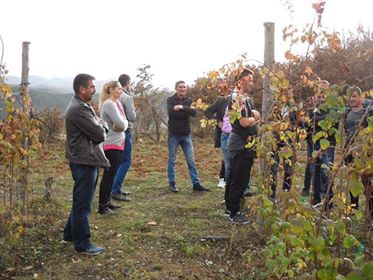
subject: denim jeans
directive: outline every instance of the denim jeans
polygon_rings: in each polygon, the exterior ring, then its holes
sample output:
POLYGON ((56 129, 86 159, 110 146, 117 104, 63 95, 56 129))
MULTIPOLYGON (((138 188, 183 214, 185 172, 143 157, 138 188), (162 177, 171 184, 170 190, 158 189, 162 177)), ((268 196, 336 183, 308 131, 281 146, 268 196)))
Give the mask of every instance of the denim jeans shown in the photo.
POLYGON ((223 154, 223 158, 225 170, 225 175, 224 173, 225 181, 227 180, 227 179, 230 167, 230 159, 228 149, 228 145, 229 133, 225 133, 223 132, 222 131, 220 141, 221 139, 221 149, 223 154))
POLYGON ((83 165, 69 162, 74 182, 73 193, 73 199, 72 208, 66 225, 64 229, 64 239, 73 241, 76 250, 81 251, 86 250, 91 245, 90 240, 90 229, 88 217, 91 211, 92 202, 96 186, 99 171, 97 166, 83 165))
POLYGON ((127 173, 131 165, 132 161, 132 134, 131 132, 128 128, 125 133, 125 147, 122 153, 120 164, 114 179, 112 187, 111 192, 116 194, 121 193, 121 189, 127 173))
POLYGON ((307 141, 307 162, 305 170, 304 181, 304 189, 305 191, 309 191, 310 189, 311 183, 314 173, 314 167, 312 161, 311 163, 312 154, 314 149, 314 145, 312 141, 311 139, 311 141, 307 141))
POLYGON ((170 184, 174 184, 176 180, 175 179, 175 171, 176 155, 179 144, 183 151, 187 164, 189 172, 193 185, 196 185, 200 183, 198 172, 196 166, 194 157, 194 153, 192 141, 190 135, 176 135, 169 132, 168 139, 168 165, 167 169, 168 181, 170 184))
MULTIPOLYGON (((332 187, 329 194, 326 194, 327 189, 329 184, 329 180, 327 172, 327 169, 332 167, 334 160, 334 152, 335 148, 331 146, 326 149, 327 150, 322 151, 321 156, 315 159, 314 168, 314 194, 313 196, 315 200, 320 200, 323 192, 329 200, 333 196, 333 192, 332 187), (326 168, 323 168, 322 165, 326 165, 326 168)), ((320 144, 318 141, 314 146, 314 150, 320 150, 320 144)))

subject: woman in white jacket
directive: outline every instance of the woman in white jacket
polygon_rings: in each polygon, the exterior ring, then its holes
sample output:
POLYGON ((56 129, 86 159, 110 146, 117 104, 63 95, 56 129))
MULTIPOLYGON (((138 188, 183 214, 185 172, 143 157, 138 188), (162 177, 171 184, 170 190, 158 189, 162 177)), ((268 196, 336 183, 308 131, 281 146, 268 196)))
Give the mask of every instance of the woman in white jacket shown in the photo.
POLYGON ((111 81, 104 84, 101 93, 99 103, 99 109, 102 119, 106 121, 109 129, 103 144, 105 155, 110 163, 110 167, 104 169, 103 176, 100 183, 99 202, 99 207, 98 212, 101 214, 109 214, 119 207, 119 206, 112 204, 110 197, 112 184, 119 165, 122 152, 124 150, 125 136, 124 131, 128 128, 128 123, 122 105, 118 100, 118 99, 122 93, 122 87, 118 81, 111 81))

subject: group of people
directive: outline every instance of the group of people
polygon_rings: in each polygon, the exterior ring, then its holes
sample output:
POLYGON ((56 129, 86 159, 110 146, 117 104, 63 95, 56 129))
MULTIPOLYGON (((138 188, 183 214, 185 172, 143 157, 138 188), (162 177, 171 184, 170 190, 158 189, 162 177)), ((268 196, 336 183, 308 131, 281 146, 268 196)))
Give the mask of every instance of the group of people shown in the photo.
MULTIPOLYGON (((269 176, 270 188, 269 196, 271 200, 275 200, 277 188, 277 171, 282 158, 284 175, 282 182, 282 190, 286 192, 291 190, 292 184, 293 170, 292 161, 293 145, 299 141, 286 136, 286 131, 293 131, 297 128, 305 129, 307 133, 307 164, 305 170, 304 187, 301 192, 302 197, 310 195, 311 183, 313 181, 313 190, 311 202, 312 206, 325 205, 324 210, 329 210, 332 206, 333 188, 329 170, 333 167, 336 142, 335 134, 341 120, 336 117, 337 112, 327 106, 325 99, 325 93, 330 84, 324 80, 319 85, 320 92, 311 98, 305 114, 299 114, 298 110, 288 104, 279 113, 276 119, 279 126, 274 126, 272 132, 273 142, 271 146, 271 155, 269 176), (319 137, 326 123, 329 131, 327 136, 319 137), (322 139, 327 139, 327 146, 321 147, 322 139), (327 203, 321 203, 324 197, 327 203), (289 125, 280 125, 285 123, 289 125), (312 156, 316 153, 316 157, 312 156)), ((245 69, 236 78, 234 91, 230 92, 221 87, 221 96, 205 110, 205 116, 210 119, 214 117, 217 121, 215 147, 221 147, 223 158, 218 187, 225 188, 226 215, 229 215, 229 220, 241 223, 249 222, 245 215, 240 212, 240 201, 250 187, 250 174, 256 155, 253 139, 257 134, 260 115, 253 107, 252 102, 248 94, 253 74, 250 69, 245 69), (228 115, 232 107, 241 109, 240 119, 233 119, 228 115)), ((346 136, 344 147, 347 151, 344 164, 353 164, 354 152, 350 147, 359 129, 368 126, 368 119, 373 113, 372 102, 364 99, 360 87, 353 86, 347 90, 348 98, 347 111, 342 119, 346 136)), ((373 190, 370 176, 363 176, 361 179, 365 189, 369 214, 373 220, 373 190)), ((359 206, 359 198, 350 194, 351 207, 357 209, 359 206)))
MULTIPOLYGON (((131 129, 136 116, 133 100, 130 91, 130 77, 124 73, 116 80, 104 83, 99 100, 99 117, 89 103, 96 91, 94 76, 86 74, 80 74, 75 77, 73 84, 75 96, 68 106, 65 117, 66 135, 66 157, 69 163, 74 183, 72 208, 64 230, 63 241, 73 242, 76 251, 91 255, 95 255, 103 252, 103 248, 92 244, 90 240, 90 230, 88 218, 90 213, 100 167, 104 168, 103 175, 100 184, 98 213, 102 215, 112 214, 119 206, 111 201, 130 201, 129 194, 121 189, 128 170, 131 165, 132 141, 131 129)), ((241 202, 250 184, 250 176, 256 154, 256 138, 261 115, 254 107, 249 94, 254 75, 252 69, 244 68, 234 77, 234 90, 230 92, 226 89, 216 102, 206 109, 205 114, 208 118, 216 118, 218 130, 217 146, 221 147, 223 157, 219 187, 225 188, 224 200, 226 208, 225 212, 229 221, 245 224, 250 222, 241 211, 241 202)), ((320 139, 312 139, 321 129, 320 122, 329 118, 329 109, 324 105, 325 93, 319 93, 314 100, 314 107, 307 112, 307 117, 312 121, 308 122, 298 118, 289 108, 281 113, 281 117, 288 117, 292 126, 302 126, 307 129, 307 152, 308 158, 302 195, 308 195, 313 178, 313 205, 320 203, 323 196, 330 201, 333 194, 329 181, 327 170, 334 161, 335 136, 330 134, 328 147, 321 149, 320 139), (316 151, 321 151, 320 155, 313 160, 312 155, 316 151)), ((192 141, 190 118, 197 114, 197 110, 192 104, 191 98, 186 96, 187 88, 185 81, 178 81, 175 85, 176 93, 167 99, 168 125, 168 153, 167 176, 170 191, 177 194, 180 190, 176 183, 175 167, 177 150, 181 145, 187 165, 194 192, 210 192, 208 188, 202 186, 196 166, 192 141)), ((368 119, 372 111, 363 105, 363 97, 359 87, 351 87, 349 101, 350 109, 346 112, 344 121, 348 141, 347 145, 351 144, 359 128, 368 125, 368 119)), ((279 152, 289 142, 277 141, 277 145, 271 153, 273 159, 270 172, 271 198, 276 198, 277 172, 280 159, 279 152)), ((283 191, 289 191, 292 185, 291 181, 293 170, 288 158, 284 164, 285 176, 283 182, 283 191)), ((354 155, 351 151, 345 158, 346 165, 352 163, 354 155)), ((373 217, 373 193, 367 201, 373 217)), ((353 207, 358 208, 358 197, 350 196, 353 207)), ((362 183, 369 189, 371 182, 370 178, 365 178, 362 183)), ((274 130, 274 138, 278 136, 274 130)))

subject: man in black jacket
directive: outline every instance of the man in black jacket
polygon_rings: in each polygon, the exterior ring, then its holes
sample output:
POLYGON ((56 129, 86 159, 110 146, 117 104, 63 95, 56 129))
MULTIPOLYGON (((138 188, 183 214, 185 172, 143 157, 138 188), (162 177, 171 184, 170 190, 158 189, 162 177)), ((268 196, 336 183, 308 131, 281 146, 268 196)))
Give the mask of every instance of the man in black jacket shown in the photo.
POLYGON ((200 183, 199 177, 194 158, 193 146, 191 137, 190 116, 195 116, 197 112, 195 107, 191 106, 192 100, 186 96, 186 85, 184 81, 178 81, 175 85, 176 93, 167 99, 167 109, 169 118, 168 123, 168 164, 167 171, 169 187, 172 192, 180 192, 176 185, 175 174, 175 166, 177 149, 179 145, 181 146, 187 163, 193 186, 193 190, 198 191, 209 191, 209 189, 204 188, 200 183))
POLYGON ((66 159, 68 160, 74 182, 72 208, 66 225, 64 229, 63 242, 74 242, 75 251, 90 255, 96 255, 102 253, 104 248, 93 245, 90 241, 90 230, 88 218, 91 211, 91 206, 97 181, 99 171, 99 167, 107 167, 110 165, 103 151, 101 143, 105 140, 107 129, 106 123, 99 118, 89 104, 96 90, 93 76, 86 74, 79 74, 74 78, 73 86, 75 94, 66 111, 65 121, 66 133, 66 159))

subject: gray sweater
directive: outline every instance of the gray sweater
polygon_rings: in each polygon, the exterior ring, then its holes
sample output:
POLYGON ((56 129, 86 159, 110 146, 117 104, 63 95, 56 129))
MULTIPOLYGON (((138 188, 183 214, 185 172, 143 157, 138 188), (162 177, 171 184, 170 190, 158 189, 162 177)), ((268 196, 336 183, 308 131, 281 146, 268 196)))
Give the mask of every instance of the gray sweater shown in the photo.
POLYGON ((119 101, 120 101, 124 109, 125 115, 129 123, 128 126, 129 129, 132 129, 133 125, 133 121, 134 123, 136 120, 136 113, 133 98, 129 93, 123 92, 121 96, 119 97, 119 101))
POLYGON ((106 121, 108 125, 108 129, 109 129, 104 142, 104 150, 113 149, 123 150, 125 137, 124 131, 128 128, 128 122, 124 113, 123 107, 122 107, 121 103, 117 101, 116 103, 109 99, 107 99, 103 104, 101 110, 101 118, 106 121), (118 132, 113 130, 113 125, 115 125, 116 130, 120 130, 123 132, 118 132))

